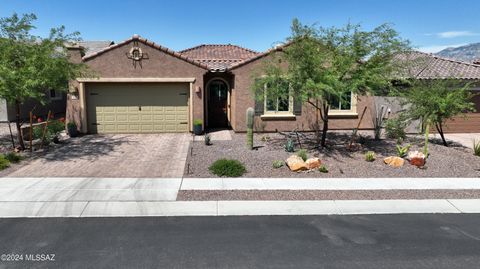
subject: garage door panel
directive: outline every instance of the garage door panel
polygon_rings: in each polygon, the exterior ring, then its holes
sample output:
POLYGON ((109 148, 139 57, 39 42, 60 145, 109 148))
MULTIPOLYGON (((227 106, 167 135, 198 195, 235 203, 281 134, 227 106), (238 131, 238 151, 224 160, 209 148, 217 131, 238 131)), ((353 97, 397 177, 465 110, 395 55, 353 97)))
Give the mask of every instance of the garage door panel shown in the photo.
POLYGON ((102 84, 98 83, 93 85, 87 84, 87 99, 89 131, 101 133, 131 133, 174 132, 188 132, 188 114, 187 95, 189 87, 187 83, 147 83, 143 84, 123 83, 102 84))

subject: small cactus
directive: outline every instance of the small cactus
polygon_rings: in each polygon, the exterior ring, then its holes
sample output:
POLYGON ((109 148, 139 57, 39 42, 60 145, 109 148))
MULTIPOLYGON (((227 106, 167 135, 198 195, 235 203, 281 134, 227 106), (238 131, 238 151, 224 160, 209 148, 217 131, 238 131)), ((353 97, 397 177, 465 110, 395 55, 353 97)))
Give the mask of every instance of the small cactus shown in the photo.
POLYGON ((211 145, 211 138, 209 134, 205 134, 204 136, 204 140, 206 146, 211 145))
POLYGON ((251 150, 253 150, 253 129, 254 113, 254 109, 250 107, 246 110, 246 114, 247 132, 247 148, 251 150))
POLYGON ((288 139, 286 144, 285 145, 285 151, 288 152, 294 152, 294 143, 292 139, 288 139))

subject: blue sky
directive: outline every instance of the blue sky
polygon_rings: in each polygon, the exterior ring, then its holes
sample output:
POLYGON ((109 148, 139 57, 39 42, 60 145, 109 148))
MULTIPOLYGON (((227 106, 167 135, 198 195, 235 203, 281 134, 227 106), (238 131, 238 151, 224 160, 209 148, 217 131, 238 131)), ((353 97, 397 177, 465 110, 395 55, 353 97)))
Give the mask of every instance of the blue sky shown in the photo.
POLYGON ((65 25, 68 31, 80 31, 84 40, 112 40, 117 42, 128 38, 135 33, 175 50, 179 50, 204 43, 227 43, 236 44, 260 51, 270 48, 274 43, 282 41, 289 35, 291 19, 296 17, 306 24, 318 23, 323 26, 341 26, 349 21, 362 24, 364 28, 369 29, 386 22, 392 23, 404 38, 411 40, 414 45, 424 51, 433 52, 449 46, 457 46, 480 41, 480 1, 474 0, 401 0, 397 1, 379 0, 348 0, 341 1, 299 0, 295 1, 247 0, 226 1, 212 0, 203 1, 105 0, 62 1, 58 0, 0 0, 0 17, 10 16, 14 11, 20 14, 34 12, 38 17, 36 34, 46 36, 51 27, 65 25))

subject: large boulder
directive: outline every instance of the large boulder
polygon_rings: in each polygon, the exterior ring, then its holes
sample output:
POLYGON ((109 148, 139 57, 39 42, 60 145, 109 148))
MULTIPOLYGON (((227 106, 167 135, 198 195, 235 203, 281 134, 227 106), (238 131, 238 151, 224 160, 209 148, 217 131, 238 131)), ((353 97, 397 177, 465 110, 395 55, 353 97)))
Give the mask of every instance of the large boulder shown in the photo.
POLYGON ((410 163, 410 164, 414 165, 418 167, 423 167, 425 164, 426 155, 421 152, 417 151, 412 151, 408 153, 408 159, 410 163))
POLYGON ((384 158, 384 163, 390 166, 395 167, 400 167, 404 165, 404 159, 396 156, 392 156, 384 158))
POLYGON ((287 157, 286 163, 290 170, 293 171, 297 171, 308 170, 307 165, 303 160, 302 158, 296 155, 291 155, 288 159, 287 157))
POLYGON ((310 158, 305 161, 306 165, 309 170, 311 169, 315 169, 320 167, 321 165, 321 160, 318 158, 310 158))

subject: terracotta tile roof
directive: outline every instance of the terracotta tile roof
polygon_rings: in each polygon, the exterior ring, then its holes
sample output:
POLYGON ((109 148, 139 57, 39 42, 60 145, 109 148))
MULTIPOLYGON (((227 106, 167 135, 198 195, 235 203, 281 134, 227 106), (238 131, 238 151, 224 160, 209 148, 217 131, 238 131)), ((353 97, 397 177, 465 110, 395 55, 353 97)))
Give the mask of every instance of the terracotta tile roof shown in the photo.
POLYGON ((188 58, 204 64, 208 66, 210 70, 215 71, 224 71, 232 66, 261 54, 261 53, 245 48, 239 46, 228 44, 224 45, 216 44, 203 44, 198 46, 183 50, 178 53, 188 58))
POLYGON ((209 69, 208 66, 200 62, 194 60, 182 55, 181 54, 170 49, 157 44, 154 42, 146 39, 137 35, 133 35, 132 37, 126 40, 119 43, 115 44, 91 54, 83 56, 82 59, 84 61, 86 61, 102 54, 113 49, 120 47, 129 43, 132 41, 136 40, 161 51, 172 56, 180 59, 205 69, 209 69))
POLYGON ((396 56, 395 59, 399 61, 407 61, 411 64, 401 72, 397 77, 406 78, 429 79, 446 79, 450 78, 470 80, 475 80, 480 79, 480 65, 448 59, 436 56, 431 54, 415 51, 402 54, 396 56))

